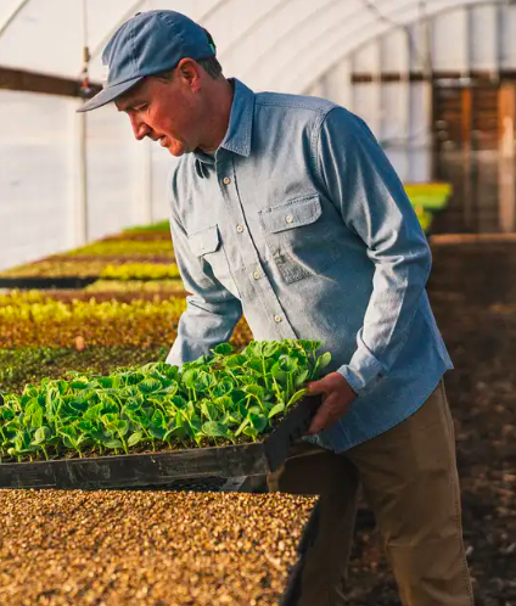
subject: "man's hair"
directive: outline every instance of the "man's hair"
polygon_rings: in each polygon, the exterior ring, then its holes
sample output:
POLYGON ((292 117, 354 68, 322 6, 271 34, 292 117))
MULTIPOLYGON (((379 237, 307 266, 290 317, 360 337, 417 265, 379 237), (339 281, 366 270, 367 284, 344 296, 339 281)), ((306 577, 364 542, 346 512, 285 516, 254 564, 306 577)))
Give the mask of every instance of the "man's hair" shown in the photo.
MULTIPOLYGON (((219 78, 222 74, 222 68, 220 64, 215 56, 212 56, 200 59, 195 62, 199 65, 207 72, 209 76, 215 79, 219 78)), ((165 81, 169 82, 173 79, 174 69, 161 72, 153 75, 152 77, 165 81)))

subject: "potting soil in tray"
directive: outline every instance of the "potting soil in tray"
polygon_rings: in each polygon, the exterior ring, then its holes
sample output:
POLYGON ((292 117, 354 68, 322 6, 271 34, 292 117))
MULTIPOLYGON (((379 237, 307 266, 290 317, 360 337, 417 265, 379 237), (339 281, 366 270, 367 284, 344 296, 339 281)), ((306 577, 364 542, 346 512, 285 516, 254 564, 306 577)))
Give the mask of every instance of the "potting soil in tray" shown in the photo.
POLYGON ((3 515, 0 530, 0 605, 5 606, 60 606, 64 605, 85 606, 278 606, 289 585, 289 576, 299 557, 301 538, 317 502, 317 498, 275 494, 110 491, 0 490, 0 509, 3 515))

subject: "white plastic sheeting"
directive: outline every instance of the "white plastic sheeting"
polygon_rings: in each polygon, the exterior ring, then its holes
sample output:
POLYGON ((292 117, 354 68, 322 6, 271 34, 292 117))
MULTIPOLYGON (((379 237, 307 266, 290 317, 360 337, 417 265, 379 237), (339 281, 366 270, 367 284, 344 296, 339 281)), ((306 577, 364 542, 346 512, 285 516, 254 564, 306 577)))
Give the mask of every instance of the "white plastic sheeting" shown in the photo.
POLYGON ((6 267, 18 260, 32 257, 36 241, 40 255, 52 253, 57 247, 65 248, 73 244, 69 236, 71 224, 67 222, 69 205, 72 167, 70 160, 71 145, 63 118, 68 112, 69 100, 42 95, 31 95, 15 92, 1 91, 0 99, 0 267, 6 267), (38 111, 31 111, 35 104, 38 111))
MULTIPOLYGON (((248 0, 108 0, 0 0, 0 66, 24 69, 31 71, 78 78, 82 68, 82 47, 85 39, 92 55, 91 72, 94 79, 101 79, 101 51, 112 32, 126 19, 138 11, 160 8, 178 10, 201 22, 212 34, 217 44, 219 57, 227 72, 245 79, 253 87, 301 92, 315 82, 330 66, 370 40, 389 30, 466 5, 485 5, 487 0, 317 0, 261 0, 255 3, 248 0)), ((490 4, 506 5, 508 0, 491 0, 490 4)))
MULTIPOLYGON (((496 57, 504 66, 515 67, 516 7, 507 7, 507 0, 311 0, 55 0, 0 0, 0 66, 80 80, 84 43, 91 52, 90 75, 95 82, 102 79, 101 52, 108 39, 122 22, 138 11, 166 8, 181 11, 204 25, 214 37, 225 75, 239 77, 256 90, 271 90, 321 95, 342 103, 365 118, 382 141, 394 141, 401 136, 424 145, 428 128, 428 84, 399 82, 378 87, 368 84, 349 87, 351 71, 379 73, 382 69, 403 72, 422 69, 422 59, 427 51, 423 24, 426 18, 437 23, 431 42, 435 68, 467 68, 469 64, 494 68, 496 57), (478 37, 477 53, 469 53, 467 35, 478 37), (478 17, 471 27, 472 11, 456 10, 463 6, 472 6, 478 17), (408 28, 413 48, 409 49, 403 25, 408 28)), ((79 223, 81 186, 79 154, 80 122, 75 110, 80 100, 0 90, 0 268, 81 244, 79 223)), ((175 159, 158 146, 134 141, 126 119, 107 107, 86 116, 87 235, 90 240, 129 225, 166 217, 165 176, 175 159)), ((387 150, 402 179, 423 180, 430 178, 428 150, 387 150)))
MULTIPOLYGON (((38 257, 71 248, 81 242, 77 229, 78 163, 77 132, 79 115, 75 113, 79 100, 22 92, 0 91, 0 269, 38 257)), ((173 158, 162 148, 151 149, 151 141, 136 143, 126 120, 106 107, 87 116, 87 174, 88 208, 87 217, 88 239, 92 240, 135 223, 145 223, 168 216, 165 195, 165 176, 173 158), (147 171, 149 182, 143 177, 147 171)))

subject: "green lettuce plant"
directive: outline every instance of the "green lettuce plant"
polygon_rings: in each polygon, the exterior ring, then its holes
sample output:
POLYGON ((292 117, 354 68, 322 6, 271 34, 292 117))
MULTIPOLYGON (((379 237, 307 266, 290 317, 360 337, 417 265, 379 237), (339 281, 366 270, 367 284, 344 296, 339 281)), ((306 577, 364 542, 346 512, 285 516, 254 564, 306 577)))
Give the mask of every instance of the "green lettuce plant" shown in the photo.
POLYGON ((0 457, 4 460, 25 460, 58 458, 75 454, 79 456, 128 453, 133 449, 189 448, 257 440, 270 431, 282 416, 305 395, 307 382, 317 379, 332 358, 329 353, 317 354, 321 342, 286 340, 269 342, 251 341, 241 353, 234 353, 232 345, 224 343, 214 348, 211 353, 183 365, 182 369, 162 362, 115 371, 110 376, 77 374, 68 379, 42 379, 39 385, 28 384, 21 394, 4 393, 0 411, 0 457))

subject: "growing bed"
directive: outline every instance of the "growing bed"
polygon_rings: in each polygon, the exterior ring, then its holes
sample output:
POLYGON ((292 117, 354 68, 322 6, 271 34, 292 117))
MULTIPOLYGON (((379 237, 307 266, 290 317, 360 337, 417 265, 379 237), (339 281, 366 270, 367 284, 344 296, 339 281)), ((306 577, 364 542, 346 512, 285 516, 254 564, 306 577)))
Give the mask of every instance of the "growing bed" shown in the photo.
POLYGON ((236 606, 296 606, 304 553, 317 531, 317 498, 276 494, 214 493, 135 491, 40 491, 0 490, 0 509, 4 512, 0 533, 0 603, 4 606, 19 606, 23 604, 44 604, 48 606, 90 606, 95 603, 110 606, 236 606))

